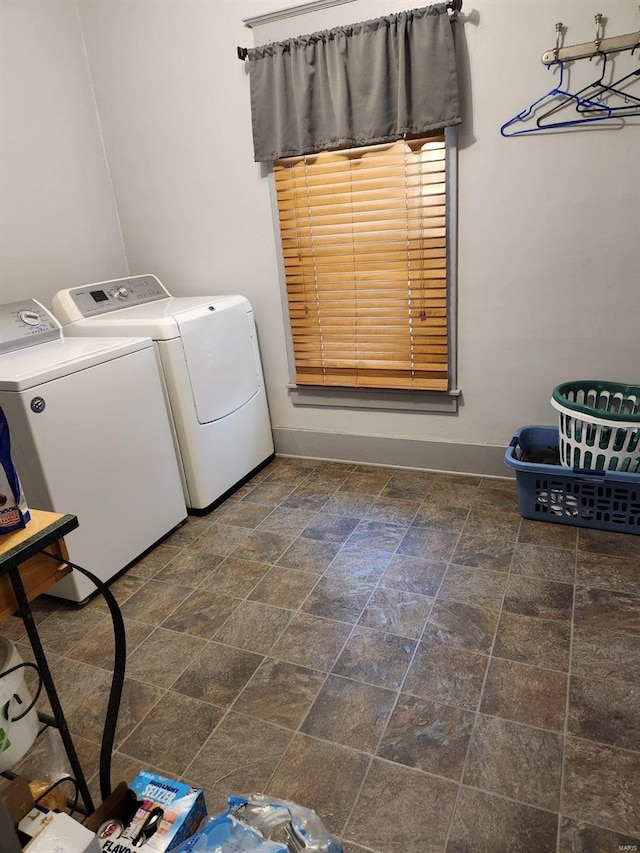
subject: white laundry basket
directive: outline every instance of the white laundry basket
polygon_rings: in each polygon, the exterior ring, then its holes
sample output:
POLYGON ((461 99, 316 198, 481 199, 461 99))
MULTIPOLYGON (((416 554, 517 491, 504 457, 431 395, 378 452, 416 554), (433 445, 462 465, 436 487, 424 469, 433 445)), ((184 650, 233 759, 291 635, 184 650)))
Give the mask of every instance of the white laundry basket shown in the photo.
POLYGON ((640 386, 626 385, 610 382, 584 380, 564 383, 554 389, 550 404, 559 411, 560 447, 560 457, 562 465, 583 469, 640 473, 640 386))
POLYGON ((38 712, 34 706, 25 714, 25 710, 32 704, 32 699, 26 684, 24 667, 13 669, 23 662, 13 643, 0 635, 0 772, 3 772, 16 764, 27 752, 35 740, 38 730, 38 712))

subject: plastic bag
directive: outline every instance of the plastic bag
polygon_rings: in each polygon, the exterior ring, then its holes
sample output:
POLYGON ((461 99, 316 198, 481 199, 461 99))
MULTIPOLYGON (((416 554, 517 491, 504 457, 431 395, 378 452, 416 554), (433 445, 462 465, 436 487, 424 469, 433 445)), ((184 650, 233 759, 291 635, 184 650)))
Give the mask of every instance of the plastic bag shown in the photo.
POLYGON ((177 849, 174 853, 342 853, 342 848, 337 839, 330 835, 315 812, 292 802, 270 797, 263 794, 255 793, 247 796, 233 796, 228 797, 229 809, 220 815, 206 819, 198 832, 177 849))
POLYGON ((39 803, 50 809, 65 810, 67 797, 74 798, 75 784, 71 781, 61 781, 74 778, 59 730, 50 726, 42 732, 20 763, 13 768, 15 772, 29 779, 29 785, 32 795, 36 800, 46 791, 52 788, 54 783, 58 783, 39 803))
POLYGON ((287 848, 277 843, 265 839, 257 831, 235 818, 229 810, 219 816, 205 818, 198 831, 172 853, 232 853, 288 853, 287 848))

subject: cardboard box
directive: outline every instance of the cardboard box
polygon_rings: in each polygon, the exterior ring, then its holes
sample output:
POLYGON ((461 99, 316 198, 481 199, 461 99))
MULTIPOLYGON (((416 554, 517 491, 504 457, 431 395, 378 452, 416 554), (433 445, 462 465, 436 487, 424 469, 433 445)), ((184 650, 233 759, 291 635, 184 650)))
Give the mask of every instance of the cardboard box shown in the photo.
POLYGON ((120 782, 107 799, 85 820, 84 825, 96 833, 102 824, 109 819, 116 819, 121 821, 124 826, 128 825, 139 807, 139 802, 136 796, 130 789, 126 782, 120 782))
POLYGON ((2 790, 2 796, 8 812, 13 823, 16 827, 25 816, 34 806, 34 801, 27 779, 17 776, 2 790))
POLYGON ((183 783, 168 779, 147 771, 141 771, 129 786, 122 782, 86 822, 86 826, 96 832, 105 821, 117 819, 124 825, 124 832, 119 837, 100 839, 103 853, 168 853, 195 832, 206 814, 206 808, 203 792, 183 783), (141 844, 149 819, 155 815, 159 806, 162 818, 156 821, 156 830, 141 844))

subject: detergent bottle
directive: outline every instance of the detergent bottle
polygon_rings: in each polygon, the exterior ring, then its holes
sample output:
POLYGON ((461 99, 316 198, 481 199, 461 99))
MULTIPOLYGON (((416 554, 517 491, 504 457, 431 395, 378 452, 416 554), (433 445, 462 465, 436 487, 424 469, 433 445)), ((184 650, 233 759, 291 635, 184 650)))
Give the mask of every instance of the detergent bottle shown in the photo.
POLYGON ((0 534, 24 528, 30 519, 30 515, 17 472, 13 463, 11 455, 9 426, 5 414, 0 406, 0 534))

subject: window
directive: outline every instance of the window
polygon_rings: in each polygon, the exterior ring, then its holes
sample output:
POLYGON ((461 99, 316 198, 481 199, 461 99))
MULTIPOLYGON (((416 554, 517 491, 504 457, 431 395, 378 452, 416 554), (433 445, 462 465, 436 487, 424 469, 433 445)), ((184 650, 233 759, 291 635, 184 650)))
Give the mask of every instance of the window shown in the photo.
POLYGON ((448 391, 451 372, 450 326, 451 316, 447 223, 447 150, 443 131, 418 138, 358 148, 336 150, 278 160, 273 164, 287 296, 297 385, 371 389, 448 391))

